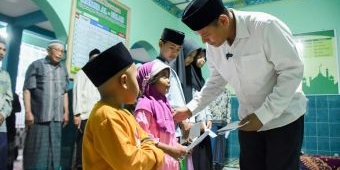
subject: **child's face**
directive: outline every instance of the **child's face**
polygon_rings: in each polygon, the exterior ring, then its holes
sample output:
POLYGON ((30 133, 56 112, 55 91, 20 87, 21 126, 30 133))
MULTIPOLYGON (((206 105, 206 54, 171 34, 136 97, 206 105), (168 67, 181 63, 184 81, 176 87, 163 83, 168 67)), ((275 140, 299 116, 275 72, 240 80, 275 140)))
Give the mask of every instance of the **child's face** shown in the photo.
POLYGON ((127 70, 126 72, 127 76, 127 91, 125 104, 134 104, 137 96, 139 92, 139 88, 138 83, 136 78, 137 76, 137 68, 135 64, 132 64, 127 70))
POLYGON ((203 52, 201 52, 199 56, 196 57, 198 57, 196 61, 196 66, 199 68, 203 67, 203 66, 205 63, 205 53, 203 52))
POLYGON ((164 69, 158 73, 155 77, 156 81, 154 85, 158 93, 165 95, 167 93, 168 93, 170 86, 170 81, 169 79, 170 73, 169 69, 164 69))
POLYGON ((194 60, 194 58, 196 55, 198 51, 199 50, 194 50, 196 51, 193 51, 188 55, 185 57, 185 66, 189 66, 194 60))
POLYGON ((161 54, 164 58, 166 60, 169 62, 177 58, 178 55, 180 51, 181 47, 181 46, 168 41, 166 42, 162 41, 161 40, 159 44, 160 48, 160 52, 161 54))

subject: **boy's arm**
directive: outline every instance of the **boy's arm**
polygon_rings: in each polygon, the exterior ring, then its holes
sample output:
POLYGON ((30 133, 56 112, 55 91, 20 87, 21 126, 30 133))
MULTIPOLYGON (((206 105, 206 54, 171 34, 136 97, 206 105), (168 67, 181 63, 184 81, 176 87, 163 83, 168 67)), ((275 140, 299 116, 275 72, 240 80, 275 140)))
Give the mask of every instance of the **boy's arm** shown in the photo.
POLYGON ((113 169, 156 169, 163 164, 164 155, 163 151, 157 148, 152 140, 147 140, 143 141, 144 138, 148 137, 147 133, 143 131, 135 120, 132 115, 128 122, 123 118, 117 114, 116 114, 111 117, 100 124, 98 128, 94 131, 95 141, 95 148, 112 168, 113 169))

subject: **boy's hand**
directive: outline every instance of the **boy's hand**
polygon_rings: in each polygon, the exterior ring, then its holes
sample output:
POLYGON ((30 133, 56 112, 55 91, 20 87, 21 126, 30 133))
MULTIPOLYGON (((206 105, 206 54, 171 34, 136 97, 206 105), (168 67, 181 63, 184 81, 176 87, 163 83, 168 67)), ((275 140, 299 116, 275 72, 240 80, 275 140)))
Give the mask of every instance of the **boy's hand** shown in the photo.
POLYGON ((168 154, 175 159, 179 161, 181 161, 188 153, 186 151, 185 146, 183 146, 179 144, 178 144, 172 148, 169 152, 168 154))
POLYGON ((240 130, 245 131, 258 131, 263 125, 262 123, 255 114, 256 113, 253 113, 249 115, 239 122, 239 125, 243 125, 243 124, 247 123, 247 124, 241 127, 240 130))

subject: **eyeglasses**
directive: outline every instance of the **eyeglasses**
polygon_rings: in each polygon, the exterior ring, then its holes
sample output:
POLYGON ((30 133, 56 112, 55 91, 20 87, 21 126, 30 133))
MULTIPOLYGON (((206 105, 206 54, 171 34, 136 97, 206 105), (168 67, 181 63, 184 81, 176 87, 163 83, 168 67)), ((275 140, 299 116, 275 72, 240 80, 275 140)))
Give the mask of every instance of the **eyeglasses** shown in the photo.
POLYGON ((54 48, 50 48, 56 52, 64 53, 65 51, 62 49, 54 48))

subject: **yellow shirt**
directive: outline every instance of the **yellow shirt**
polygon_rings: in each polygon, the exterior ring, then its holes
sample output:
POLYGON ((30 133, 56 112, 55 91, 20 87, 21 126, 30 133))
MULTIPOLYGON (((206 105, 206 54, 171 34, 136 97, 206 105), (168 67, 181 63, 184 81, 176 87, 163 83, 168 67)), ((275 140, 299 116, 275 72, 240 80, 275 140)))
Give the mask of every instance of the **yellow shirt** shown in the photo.
POLYGON ((149 140, 141 143, 143 139, 148 137, 148 134, 143 130, 141 128, 134 118, 127 110, 114 108, 101 101, 99 101, 94 107, 87 122, 83 138, 82 154, 83 166, 83 170, 156 170, 163 164, 164 158, 164 153, 160 149, 156 148, 153 142, 149 140))

